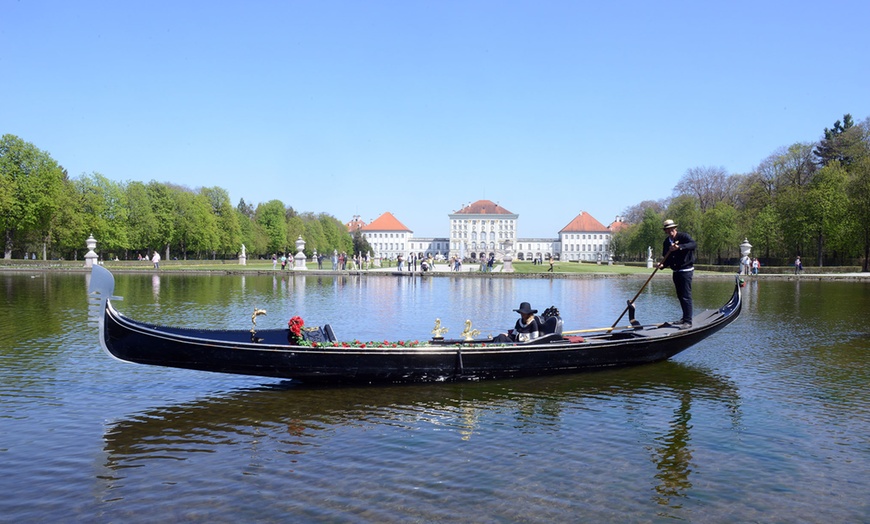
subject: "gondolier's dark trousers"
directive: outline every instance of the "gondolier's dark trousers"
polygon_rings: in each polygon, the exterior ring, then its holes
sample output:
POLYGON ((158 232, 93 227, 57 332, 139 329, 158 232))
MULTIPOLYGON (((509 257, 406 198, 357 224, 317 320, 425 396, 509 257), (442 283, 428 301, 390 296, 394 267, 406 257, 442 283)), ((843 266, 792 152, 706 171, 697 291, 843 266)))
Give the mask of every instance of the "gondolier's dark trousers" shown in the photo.
POLYGON ((673 273, 673 280, 682 311, 682 316, 681 321, 691 323, 693 316, 692 289, 692 280, 694 271, 692 270, 675 271, 673 273))

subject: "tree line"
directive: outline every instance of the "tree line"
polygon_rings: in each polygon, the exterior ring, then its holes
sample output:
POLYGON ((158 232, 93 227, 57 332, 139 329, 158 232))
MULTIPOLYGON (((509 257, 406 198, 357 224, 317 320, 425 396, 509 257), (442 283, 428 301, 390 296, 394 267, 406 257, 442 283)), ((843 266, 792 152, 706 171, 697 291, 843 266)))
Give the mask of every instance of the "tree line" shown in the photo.
POLYGON ((296 252, 295 241, 300 235, 306 241, 305 254, 338 252, 367 253, 371 248, 358 232, 352 236, 341 221, 329 214, 300 213, 276 199, 253 206, 242 199, 234 208, 226 190, 219 187, 203 187, 194 190, 170 183, 132 181, 119 184, 98 173, 86 174, 71 179, 63 167, 47 153, 14 135, 6 134, 0 140, 0 229, 4 234, 4 259, 36 254, 41 259, 80 259, 86 250, 84 241, 92 234, 98 241, 98 252, 104 258, 132 260, 158 251, 166 259, 221 259, 238 256, 243 243, 251 255, 268 257, 276 253, 296 252))
MULTIPOLYGON (((133 259, 157 250, 167 259, 216 259, 237 257, 243 243, 254 257, 295 251, 295 240, 301 235, 306 241, 306 255, 331 252, 368 253, 372 249, 358 231, 351 235, 342 222, 327 213, 298 213, 278 199, 255 205, 243 201, 232 207, 227 191, 219 187, 190 188, 156 181, 117 183, 96 172, 73 178, 49 154, 9 133, 0 139, 0 228, 4 233, 4 258, 39 252, 39 258, 78 258, 86 238, 92 234, 99 242, 99 253, 106 258, 133 259)), ((738 246, 744 238, 751 239, 754 254, 768 264, 784 264, 798 255, 821 266, 850 264, 859 258, 865 272, 870 258, 870 117, 857 125, 848 113, 814 143, 797 143, 774 151, 749 174, 730 174, 722 167, 697 167, 688 169, 667 199, 644 201, 625 209, 626 228, 612 236, 611 251, 617 259, 646 259, 648 245, 658 250, 662 238, 661 225, 664 218, 671 218, 699 242, 698 255, 702 262, 721 265, 739 257, 738 246)))
POLYGON ((870 254, 870 118, 856 125, 849 113, 824 130, 823 138, 814 143, 797 143, 774 151, 749 174, 729 174, 723 167, 699 167, 688 169, 675 187, 671 197, 657 201, 645 201, 626 209, 625 221, 630 225, 613 236, 611 250, 617 258, 646 259, 648 245, 658 254, 663 237, 661 225, 664 218, 673 219, 698 242, 697 254, 701 262, 712 264, 730 263, 739 256, 739 245, 745 238, 750 240, 753 255, 769 265, 786 265, 797 256, 818 265, 852 265, 859 260, 863 271, 867 271, 870 254))

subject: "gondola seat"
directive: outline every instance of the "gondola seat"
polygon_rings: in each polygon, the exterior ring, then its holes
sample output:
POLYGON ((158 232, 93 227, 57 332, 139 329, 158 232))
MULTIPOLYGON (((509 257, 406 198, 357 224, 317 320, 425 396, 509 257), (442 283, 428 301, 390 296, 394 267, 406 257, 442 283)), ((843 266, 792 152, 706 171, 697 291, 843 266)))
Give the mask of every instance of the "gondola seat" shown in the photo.
POLYGON ((327 342, 336 342, 337 340, 332 328, 329 324, 325 324, 324 326, 315 328, 305 328, 302 334, 303 339, 310 342, 322 343, 327 342))
POLYGON ((552 334, 556 334, 561 335, 563 330, 563 324, 562 319, 558 316, 552 316, 543 321, 542 330, 542 335, 552 334))

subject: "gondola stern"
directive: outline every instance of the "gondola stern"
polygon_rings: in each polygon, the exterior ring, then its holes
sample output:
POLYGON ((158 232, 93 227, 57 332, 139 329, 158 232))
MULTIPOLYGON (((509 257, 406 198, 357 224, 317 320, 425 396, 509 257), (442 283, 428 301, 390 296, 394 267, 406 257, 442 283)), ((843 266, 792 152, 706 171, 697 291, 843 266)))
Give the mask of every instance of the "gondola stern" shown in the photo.
POLYGON ((128 362, 114 354, 109 347, 106 338, 106 319, 111 305, 110 300, 120 301, 124 298, 117 296, 113 296, 115 282, 113 274, 105 268, 99 265, 94 265, 91 272, 88 293, 88 324, 98 327, 100 344, 104 351, 114 359, 123 362, 128 362))

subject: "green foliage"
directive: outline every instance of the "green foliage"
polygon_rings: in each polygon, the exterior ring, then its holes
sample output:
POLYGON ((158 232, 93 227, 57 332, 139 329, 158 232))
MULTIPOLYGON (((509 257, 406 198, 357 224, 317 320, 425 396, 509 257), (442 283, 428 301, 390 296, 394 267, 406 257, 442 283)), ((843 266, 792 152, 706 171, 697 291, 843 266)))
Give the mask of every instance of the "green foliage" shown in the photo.
MULTIPOLYGON (((688 195, 682 195, 673 199, 666 211, 664 217, 674 220, 679 226, 679 230, 686 232, 695 237, 699 235, 703 228, 702 220, 703 216, 698 200, 688 195)), ((661 232, 661 223, 659 223, 659 229, 661 232)))
POLYGON ((324 253, 328 248, 325 235, 322 226, 321 222, 312 216, 308 216, 304 223, 304 227, 305 231, 302 236, 306 241, 306 255, 312 256, 315 250, 319 253, 324 253))
POLYGON ((853 126, 853 121, 850 114, 845 114, 843 118, 843 124, 837 119, 832 129, 824 128, 824 139, 820 141, 814 152, 822 166, 826 166, 835 161, 845 165, 850 165, 852 162, 852 150, 855 145, 855 141, 860 139, 853 126))
POLYGON ((862 271, 870 271, 870 155, 866 155, 853 164, 854 168, 848 184, 847 192, 850 196, 848 204, 848 214, 851 218, 849 225, 850 230, 849 238, 854 239, 856 247, 861 254, 863 260, 862 271))
POLYGON ((285 205, 279 200, 272 200, 257 206, 255 213, 255 221, 262 229, 267 241, 266 247, 268 252, 286 252, 291 244, 288 241, 287 224, 285 218, 285 205))
POLYGON ((293 215, 287 219, 287 225, 286 244, 290 250, 295 252, 295 241, 302 236, 304 240, 305 230, 305 223, 301 217, 297 215, 293 215))
POLYGON ((651 208, 647 208, 644 213, 643 220, 632 242, 632 251, 636 253, 640 254, 640 259, 645 259, 648 253, 648 249, 652 248, 653 259, 657 259, 661 250, 661 246, 663 239, 662 228, 663 216, 655 211, 651 208))
POLYGON ((738 235, 736 225, 738 211, 730 204, 720 201, 702 215, 701 222, 702 226, 695 238, 699 243, 699 247, 696 253, 700 256, 705 257, 709 262, 721 264, 723 257, 726 257, 730 249, 739 244, 741 240, 738 235))
POLYGON ((179 247, 182 258, 186 260, 192 251, 198 258, 211 255, 218 248, 219 236, 216 217, 212 212, 211 203, 204 194, 178 189, 172 193, 176 206, 174 234, 173 243, 179 247))
POLYGON ((816 243, 816 252, 819 266, 823 265, 824 248, 827 241, 832 248, 844 248, 845 234, 847 226, 847 200, 842 198, 845 193, 847 178, 846 172, 837 161, 833 161, 820 170, 814 178, 807 191, 806 203, 808 228, 812 233, 816 243))
POLYGON ((79 212, 90 218, 84 228, 75 233, 84 238, 91 234, 100 239, 103 249, 116 253, 120 253, 129 247, 128 229, 129 215, 129 208, 127 195, 122 186, 97 173, 89 175, 83 175, 73 181, 73 185, 79 212))
MULTIPOLYGON (((35 250, 35 245, 44 243, 53 257, 78 257, 89 234, 96 236, 102 256, 137 257, 158 249, 167 260, 172 250, 182 257, 234 257, 244 244, 252 256, 295 251, 295 240, 302 235, 308 253, 368 253, 371 249, 360 234, 351 235, 341 221, 325 213, 298 213, 278 199, 254 206, 241 199, 234 208, 225 189, 214 187, 193 190, 157 181, 116 183, 97 172, 70 180, 64 171, 48 154, 14 136, 5 134, 0 141, 0 225, 5 237, 5 255, 10 258, 12 250, 35 250)), ((866 270, 870 256, 870 119, 856 124, 848 114, 825 133, 819 144, 796 143, 776 150, 748 174, 728 175, 723 168, 700 167, 687 170, 669 199, 647 200, 626 209, 627 227, 612 237, 611 248, 615 257, 645 261, 648 246, 660 257, 663 218, 670 218, 699 241, 698 258, 715 263, 739 257, 738 245, 745 236, 754 246, 754 254, 776 260, 791 259, 797 254, 816 256, 818 265, 830 260, 848 262, 855 256, 861 256, 866 270)))
POLYGON ((358 230, 353 233, 352 238, 352 252, 362 254, 372 253, 374 251, 360 230, 358 230))
POLYGON ((771 253, 777 251, 777 243, 779 227, 782 221, 773 205, 768 205, 757 214, 755 218, 751 223, 748 236, 753 239, 755 255, 757 256, 760 254, 766 257, 770 257, 771 253))
POLYGON ((214 252, 223 256, 238 252, 242 243, 242 233, 238 214, 231 204, 228 192, 224 189, 217 187, 201 188, 201 193, 208 202, 216 220, 215 225, 217 232, 217 244, 214 252))
POLYGON ((175 239, 175 228, 176 224, 175 217, 176 205, 170 189, 166 184, 151 181, 146 186, 146 190, 151 207, 151 212, 154 217, 154 228, 145 233, 146 249, 146 255, 149 249, 153 251, 165 250, 164 258, 169 260, 169 248, 175 239))
POLYGON ((9 259, 16 240, 21 243, 31 238, 44 239, 48 237, 52 223, 52 218, 56 213, 60 193, 64 190, 65 172, 55 160, 47 153, 13 135, 7 134, 0 138, 0 198, 0 230, 5 234, 5 258, 9 259))
POLYGON ((154 211, 150 198, 150 192, 147 186, 140 182, 129 182, 126 187, 127 202, 129 207, 128 228, 128 237, 130 249, 134 250, 135 254, 147 255, 152 239, 149 232, 156 231, 158 219, 154 211))

